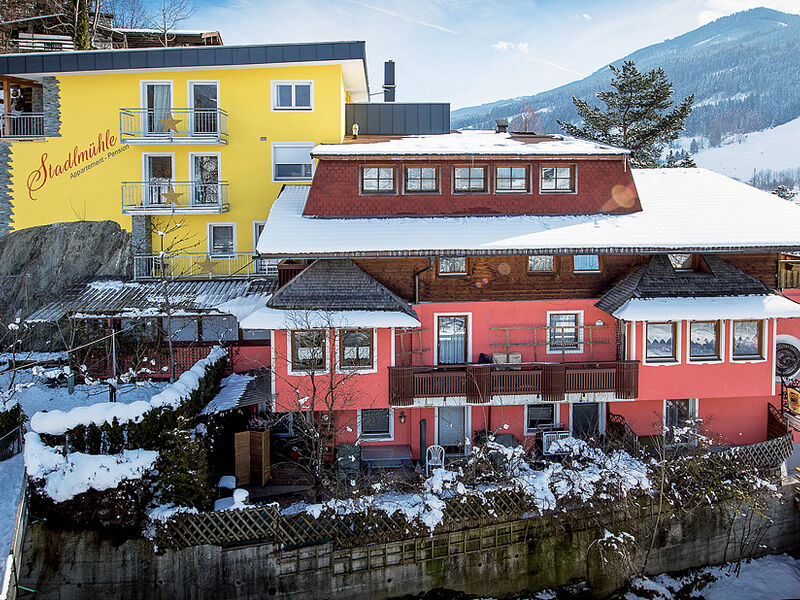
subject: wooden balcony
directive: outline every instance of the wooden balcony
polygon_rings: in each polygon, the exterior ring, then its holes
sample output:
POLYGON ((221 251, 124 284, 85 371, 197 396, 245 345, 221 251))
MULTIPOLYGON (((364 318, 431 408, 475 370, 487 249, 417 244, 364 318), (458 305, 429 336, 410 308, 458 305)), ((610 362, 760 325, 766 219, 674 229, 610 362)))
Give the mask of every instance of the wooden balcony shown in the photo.
POLYGON ((800 257, 789 255, 782 255, 778 262, 778 289, 796 289, 800 288, 800 257))
POLYGON ((445 365, 422 367, 389 367, 389 383, 390 405, 395 406, 412 406, 415 400, 433 398, 464 398, 468 404, 489 404, 494 396, 540 396, 543 402, 559 402, 567 400, 567 394, 606 393, 613 394, 616 399, 632 399, 638 397, 638 361, 617 361, 611 362, 568 363, 529 363, 510 365, 478 364, 462 365, 445 365))

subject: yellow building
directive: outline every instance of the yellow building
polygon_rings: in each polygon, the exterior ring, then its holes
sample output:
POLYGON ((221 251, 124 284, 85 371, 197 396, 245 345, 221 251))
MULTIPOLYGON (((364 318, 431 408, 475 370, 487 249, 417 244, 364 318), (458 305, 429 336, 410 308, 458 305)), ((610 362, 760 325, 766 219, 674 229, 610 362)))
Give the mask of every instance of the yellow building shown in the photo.
POLYGON ((271 266, 253 259, 256 240, 271 204, 284 185, 310 183, 314 166, 308 152, 319 142, 341 143, 345 132, 345 103, 369 100, 364 42, 327 43, 151 49, 33 54, 0 56, 0 76, 3 80, 0 157, 0 231, 73 220, 113 220, 134 233, 135 277, 204 275, 208 274, 240 276, 265 273, 271 266))

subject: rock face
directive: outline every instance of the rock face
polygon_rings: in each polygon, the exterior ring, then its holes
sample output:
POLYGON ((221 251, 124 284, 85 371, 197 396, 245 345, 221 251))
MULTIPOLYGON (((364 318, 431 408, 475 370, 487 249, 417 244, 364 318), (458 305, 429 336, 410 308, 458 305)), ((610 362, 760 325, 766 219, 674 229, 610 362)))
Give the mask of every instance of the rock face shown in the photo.
POLYGON ((15 231, 0 239, 0 315, 11 315, 21 309, 24 316, 46 303, 55 300, 73 285, 95 277, 130 279, 132 274, 132 253, 129 233, 112 221, 83 221, 46 225, 15 231))

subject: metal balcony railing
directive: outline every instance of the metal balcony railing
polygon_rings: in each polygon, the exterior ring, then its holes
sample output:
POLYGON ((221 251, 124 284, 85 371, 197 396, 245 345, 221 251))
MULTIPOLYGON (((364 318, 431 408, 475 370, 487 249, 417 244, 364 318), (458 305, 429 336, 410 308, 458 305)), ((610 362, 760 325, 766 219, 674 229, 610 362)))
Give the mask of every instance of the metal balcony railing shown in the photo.
POLYGON ((638 361, 618 361, 614 362, 572 363, 528 363, 509 365, 470 364, 466 365, 444 365, 425 367, 389 367, 390 405, 395 406, 411 406, 416 398, 464 397, 469 404, 484 404, 490 402, 493 395, 541 395, 543 401, 554 402, 564 401, 566 394, 608 392, 620 399, 632 399, 638 397, 638 361))
POLYGON ((183 142, 199 144, 207 143, 216 144, 226 144, 228 140, 227 113, 220 109, 171 108, 167 110, 142 108, 122 108, 120 112, 120 140, 125 143, 140 143, 153 144, 183 142))
POLYGON ((25 138, 44 137, 44 113, 0 113, 0 137, 5 138, 25 138))
POLYGON ((251 252, 239 252, 222 255, 214 255, 206 253, 150 254, 134 256, 134 279, 142 280, 168 278, 173 279, 205 279, 259 276, 277 277, 276 261, 258 258, 251 252))
POLYGON ((140 182, 122 182, 121 189, 123 214, 187 214, 196 213, 209 214, 229 211, 227 181, 205 182, 199 181, 177 182, 161 180, 140 182))

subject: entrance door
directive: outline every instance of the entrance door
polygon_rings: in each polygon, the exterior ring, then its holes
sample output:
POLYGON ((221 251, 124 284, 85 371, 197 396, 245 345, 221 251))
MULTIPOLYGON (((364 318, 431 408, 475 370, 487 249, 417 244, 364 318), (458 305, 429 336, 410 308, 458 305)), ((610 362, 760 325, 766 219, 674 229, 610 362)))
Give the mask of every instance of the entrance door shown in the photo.
POLYGON ((168 83, 147 83, 144 92, 145 97, 146 117, 146 133, 151 134, 161 134, 166 132, 165 125, 162 121, 169 118, 171 113, 171 85, 168 83))
POLYGON ((584 439, 596 438, 599 434, 599 403, 576 403, 572 405, 572 415, 571 426, 573 438, 584 439))
POLYGON ((200 134, 216 134, 218 130, 218 92, 216 83, 191 83, 191 98, 193 113, 193 118, 190 120, 193 132, 200 134))
POLYGON ((218 205, 220 202, 219 156, 215 155, 192 155, 192 167, 193 203, 197 205, 218 205))
POLYGON ((156 155, 145 155, 145 173, 146 179, 145 188, 145 200, 148 205, 160 205, 165 203, 164 194, 169 192, 173 177, 173 171, 172 156, 156 155))
POLYGON ((466 363, 467 345, 467 316, 439 316, 437 324, 437 360, 438 364, 461 364, 466 363))
POLYGON ((438 410, 438 444, 445 448, 446 454, 454 454, 463 455, 465 451, 466 439, 466 409, 463 407, 440 407, 438 410))

